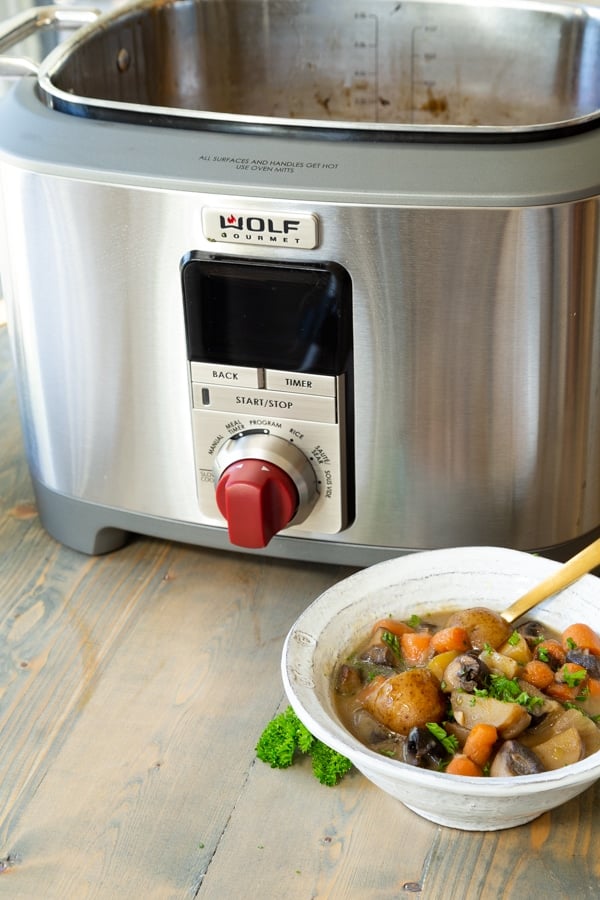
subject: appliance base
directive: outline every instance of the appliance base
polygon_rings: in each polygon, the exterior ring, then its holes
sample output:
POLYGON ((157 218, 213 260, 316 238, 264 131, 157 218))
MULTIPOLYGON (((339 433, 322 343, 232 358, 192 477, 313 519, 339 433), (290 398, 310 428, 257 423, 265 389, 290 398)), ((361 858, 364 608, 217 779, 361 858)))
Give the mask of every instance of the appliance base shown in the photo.
MULTIPOLYGON (((88 555, 102 555, 120 549, 136 534, 182 543, 239 553, 241 549, 229 543, 226 529, 161 518, 106 506, 68 496, 51 489, 32 477, 37 507, 42 525, 55 540, 69 548, 88 555)), ((387 547, 367 546, 276 536, 270 542, 267 547, 259 550, 244 549, 245 554, 358 567, 364 567, 412 551, 387 547)))
MULTIPOLYGON (((187 522, 170 520, 102 505, 68 496, 50 489, 36 479, 32 478, 37 507, 42 525, 55 540, 76 551, 89 555, 103 555, 120 549, 136 534, 171 541, 239 553, 239 549, 229 543, 226 530, 187 522)), ((409 553, 417 552, 419 548, 401 548, 347 544, 340 542, 275 536, 267 547, 259 550, 244 550, 246 554, 361 568, 409 553)), ((600 535, 599 528, 567 543, 548 548, 530 550, 559 561, 566 560, 600 535)))

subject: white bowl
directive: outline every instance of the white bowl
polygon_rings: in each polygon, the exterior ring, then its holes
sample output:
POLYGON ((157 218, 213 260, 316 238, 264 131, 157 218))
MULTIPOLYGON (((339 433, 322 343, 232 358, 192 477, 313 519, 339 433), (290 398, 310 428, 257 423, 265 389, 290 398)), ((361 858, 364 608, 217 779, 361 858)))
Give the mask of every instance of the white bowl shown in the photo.
MULTIPOLYGON (((390 560, 358 572, 325 591, 300 616, 288 634, 282 655, 282 674, 289 701, 301 721, 315 736, 350 759, 368 779, 418 814, 435 823, 464 830, 498 830, 523 824, 575 797, 600 778, 600 752, 562 769, 529 776, 484 778, 456 776, 417 768, 370 751, 344 727, 335 709, 330 679, 337 662, 366 634, 376 619, 390 615, 400 618, 474 606, 487 606, 500 612, 560 564, 538 556, 503 548, 473 547, 429 551, 390 560)), ((540 605, 528 615, 557 631, 574 622, 584 622, 600 632, 600 579, 588 574, 573 585, 540 605)))

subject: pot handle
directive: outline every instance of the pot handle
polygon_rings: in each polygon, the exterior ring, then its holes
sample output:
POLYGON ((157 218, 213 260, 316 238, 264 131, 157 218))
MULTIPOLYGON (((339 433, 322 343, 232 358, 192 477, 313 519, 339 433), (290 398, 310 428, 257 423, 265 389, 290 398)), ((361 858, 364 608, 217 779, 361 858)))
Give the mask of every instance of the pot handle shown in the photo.
POLYGON ((52 28, 77 29, 96 20, 101 13, 98 9, 88 8, 69 8, 53 6, 45 6, 31 9, 18 14, 4 22, 0 22, 0 76, 17 77, 23 75, 38 73, 38 65, 30 59, 23 57, 3 57, 2 54, 26 38, 43 29, 52 28))

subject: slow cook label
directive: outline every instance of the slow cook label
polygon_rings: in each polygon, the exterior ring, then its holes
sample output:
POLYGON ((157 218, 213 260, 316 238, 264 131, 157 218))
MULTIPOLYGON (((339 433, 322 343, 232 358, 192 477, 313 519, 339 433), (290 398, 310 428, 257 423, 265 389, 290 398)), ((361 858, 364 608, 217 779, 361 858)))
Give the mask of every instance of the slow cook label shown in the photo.
POLYGON ((204 236, 209 240, 229 243, 305 249, 314 249, 318 243, 318 218, 311 214, 285 213, 281 214, 273 212, 238 210, 233 206, 229 208, 204 208, 202 214, 204 236))

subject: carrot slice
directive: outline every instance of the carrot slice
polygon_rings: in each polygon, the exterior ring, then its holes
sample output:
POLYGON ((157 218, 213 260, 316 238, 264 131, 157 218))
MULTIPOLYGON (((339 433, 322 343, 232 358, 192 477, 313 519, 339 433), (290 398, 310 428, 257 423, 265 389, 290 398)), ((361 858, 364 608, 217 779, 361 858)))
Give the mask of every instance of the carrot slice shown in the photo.
POLYGON ((588 716, 596 716, 600 715, 600 680, 589 677, 585 684, 585 690, 581 693, 584 695, 583 700, 577 702, 588 716))
POLYGON ((590 626, 580 623, 574 623, 566 628, 563 632, 561 637, 563 648, 566 650, 576 647, 580 649, 586 649, 595 655, 600 655, 600 638, 590 626))
POLYGON ((582 666, 575 663, 567 662, 555 672, 555 679, 557 682, 570 684, 570 686, 574 686, 581 685, 583 688, 583 683, 587 681, 587 670, 582 666))
POLYGON ((463 749, 463 753, 473 762, 482 768, 489 759, 493 748, 498 738, 498 733, 496 727, 490 724, 481 722, 474 725, 471 729, 466 739, 463 749))
POLYGON ((450 626, 440 630, 432 635, 431 640, 431 647, 435 653, 441 653, 451 650, 464 651, 471 647, 467 630, 459 626, 450 626))
POLYGON ((400 646, 405 663, 409 666, 415 666, 424 665, 429 659, 431 655, 431 635, 427 632, 408 632, 400 636, 400 646))
POLYGON ((552 669, 547 663, 540 660, 532 660, 526 663, 522 670, 521 677, 536 688, 543 690, 554 681, 554 674, 552 669))
POLYGON ((402 621, 389 618, 385 618, 377 621, 373 627, 372 632, 373 634, 379 629, 389 632, 399 637, 403 634, 408 633, 413 633, 415 629, 402 621))
POLYGON ((553 681, 545 690, 545 692, 549 697, 562 703, 574 702, 581 693, 582 687, 572 687, 564 683, 553 681))
POLYGON ((600 696, 600 680, 590 677, 589 676, 586 685, 589 695, 596 698, 600 696))
POLYGON ((362 705, 363 704, 368 701, 370 697, 376 694, 379 689, 386 680, 386 675, 381 674, 377 675, 363 686, 356 696, 362 705))
POLYGON ((535 648, 535 658, 540 659, 548 663, 554 671, 566 662, 566 655, 562 645, 559 641, 552 639, 541 641, 535 648))
POLYGON ((465 776, 473 776, 478 777, 483 775, 483 771, 481 767, 477 765, 474 761, 464 754, 456 754, 449 763, 445 771, 450 774, 465 776))

